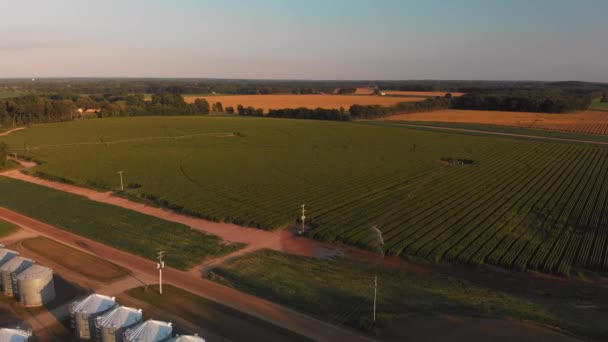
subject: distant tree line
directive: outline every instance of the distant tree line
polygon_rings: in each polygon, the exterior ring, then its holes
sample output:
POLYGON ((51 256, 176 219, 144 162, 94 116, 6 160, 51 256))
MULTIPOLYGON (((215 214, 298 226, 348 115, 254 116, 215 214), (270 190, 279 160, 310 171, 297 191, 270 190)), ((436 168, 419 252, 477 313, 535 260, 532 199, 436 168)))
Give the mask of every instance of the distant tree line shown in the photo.
MULTIPOLYGON (((99 117, 148 115, 204 115, 210 113, 210 105, 205 99, 197 99, 191 104, 186 103, 181 95, 172 93, 162 93, 152 95, 150 101, 146 101, 143 95, 92 95, 88 96, 82 95, 28 95, 0 100, 0 126, 17 126, 48 122, 67 121, 83 117, 79 109, 85 110, 90 109, 95 110, 95 115, 99 117)), ((218 109, 216 103, 214 108, 218 109)))
POLYGON ((320 108, 312 109, 301 107, 303 108, 269 110, 268 117, 277 118, 286 118, 301 119, 320 120, 343 121, 348 121, 353 120, 351 116, 344 108, 336 109, 330 109, 320 108))
POLYGON ((257 109, 251 106, 245 107, 239 104, 237 107, 237 111, 238 115, 243 116, 253 116, 260 117, 264 116, 264 112, 262 108, 257 108, 257 109))
POLYGON ((389 116, 396 114, 404 114, 420 112, 425 112, 446 109, 450 107, 451 98, 443 97, 438 97, 434 98, 431 98, 416 102, 400 102, 393 106, 365 105, 354 105, 350 107, 349 112, 353 119, 371 119, 389 116))
POLYGON ((350 87, 346 88, 339 88, 337 89, 337 93, 342 95, 347 94, 353 94, 356 92, 357 88, 355 87, 350 87))
POLYGON ((608 93, 603 93, 602 97, 601 98, 601 102, 604 103, 608 103, 608 93))
POLYGON ((462 92, 468 93, 475 92, 498 92, 519 90, 532 91, 561 91, 591 93, 595 91, 597 97, 608 90, 608 84, 570 81, 565 82, 506 81, 444 80, 397 80, 393 81, 379 80, 341 81, 263 80, 201 79, 165 79, 141 78, 119 79, 69 78, 63 79, 6 79, 0 80, 0 92, 26 92, 39 94, 60 93, 93 94, 111 94, 121 96, 121 94, 154 94, 167 92, 177 94, 210 94, 214 93, 225 94, 269 94, 286 93, 301 94, 330 93, 337 89, 343 89, 347 92, 362 86, 370 86, 386 90, 429 91, 462 92))
POLYGON ((561 113, 570 112, 587 109, 591 105, 592 99, 592 94, 582 94, 562 92, 552 92, 544 91, 540 92, 530 91, 512 91, 514 92, 491 93, 472 93, 457 97, 452 100, 452 108, 457 109, 522 112, 561 113))

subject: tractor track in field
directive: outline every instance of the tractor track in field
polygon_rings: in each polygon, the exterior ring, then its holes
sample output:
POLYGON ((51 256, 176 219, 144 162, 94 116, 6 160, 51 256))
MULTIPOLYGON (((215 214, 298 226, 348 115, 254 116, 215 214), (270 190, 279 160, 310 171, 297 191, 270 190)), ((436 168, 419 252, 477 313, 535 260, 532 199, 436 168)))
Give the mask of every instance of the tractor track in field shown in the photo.
MULTIPOLYGON (((124 139, 105 141, 102 136, 98 137, 100 141, 79 142, 71 143, 57 144, 34 146, 29 146, 25 148, 11 149, 11 151, 25 151, 49 149, 56 148, 80 146, 99 145, 103 145, 108 146, 118 144, 147 141, 160 140, 174 140, 198 137, 206 136, 223 138, 236 136, 231 132, 213 132, 209 133, 201 133, 177 136, 161 136, 140 138, 124 139)), ((24 129, 23 127, 0 134, 0 136, 5 135, 16 130, 24 129)))

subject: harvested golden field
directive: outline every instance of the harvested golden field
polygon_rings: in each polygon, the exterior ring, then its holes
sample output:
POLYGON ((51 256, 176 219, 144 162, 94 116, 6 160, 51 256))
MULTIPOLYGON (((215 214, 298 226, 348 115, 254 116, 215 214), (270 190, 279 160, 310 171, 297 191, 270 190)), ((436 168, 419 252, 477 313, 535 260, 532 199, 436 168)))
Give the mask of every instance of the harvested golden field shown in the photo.
MULTIPOLYGON (((381 91, 383 92, 387 95, 392 96, 412 96, 427 97, 444 96, 449 92, 433 91, 401 91, 391 90, 387 90, 385 91, 381 91)), ((451 94, 456 97, 464 95, 466 93, 452 92, 451 94)))
POLYGON ((416 121, 437 122, 470 123, 496 125, 571 132, 601 135, 608 135, 608 112, 595 112, 591 111, 563 114, 554 114, 518 112, 480 111, 464 110, 445 110, 432 112, 394 115, 385 119, 389 120, 416 121))
POLYGON ((221 102, 224 107, 231 106, 235 108, 240 104, 246 107, 251 106, 257 108, 263 108, 266 113, 270 109, 296 108, 300 107, 338 109, 343 106, 346 109, 355 104, 362 105, 382 105, 386 106, 393 105, 399 102, 421 101, 421 98, 407 98, 372 96, 347 95, 214 95, 210 96, 184 96, 186 102, 191 103, 198 98, 204 98, 210 103, 221 102))

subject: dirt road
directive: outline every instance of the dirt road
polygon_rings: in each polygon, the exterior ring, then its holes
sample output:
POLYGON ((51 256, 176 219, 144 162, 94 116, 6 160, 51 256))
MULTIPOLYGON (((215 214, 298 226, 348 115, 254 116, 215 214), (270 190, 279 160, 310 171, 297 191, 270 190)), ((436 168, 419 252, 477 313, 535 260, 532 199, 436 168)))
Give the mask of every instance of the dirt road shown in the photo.
POLYGON ((18 127, 20 128, 15 128, 4 132, 0 132, 0 137, 5 136, 13 132, 25 129, 25 127, 18 127))
MULTIPOLYGON (((323 257, 329 254, 344 254, 343 248, 300 237, 287 230, 269 231, 227 223, 214 222, 181 214, 164 209, 133 201, 113 195, 112 192, 100 192, 90 189, 68 184, 51 181, 24 174, 18 170, 10 170, 0 173, 0 175, 85 197, 94 201, 117 206, 169 221, 182 224, 199 231, 218 236, 227 242, 236 243, 245 243, 249 252, 265 248, 302 256, 323 257)), ((23 168, 34 168, 34 163, 17 160, 23 168)))
MULTIPOLYGON (((246 314, 285 328, 299 334, 318 341, 370 341, 371 339, 353 331, 332 325, 282 306, 238 291, 218 284, 187 272, 183 272, 170 268, 166 268, 163 274, 164 282, 235 309, 246 314)), ((156 277, 158 273, 154 262, 113 248, 62 230, 44 223, 0 207, 0 218, 35 231, 51 239, 58 241, 76 249, 91 253, 137 273, 146 275, 148 277, 156 277)))

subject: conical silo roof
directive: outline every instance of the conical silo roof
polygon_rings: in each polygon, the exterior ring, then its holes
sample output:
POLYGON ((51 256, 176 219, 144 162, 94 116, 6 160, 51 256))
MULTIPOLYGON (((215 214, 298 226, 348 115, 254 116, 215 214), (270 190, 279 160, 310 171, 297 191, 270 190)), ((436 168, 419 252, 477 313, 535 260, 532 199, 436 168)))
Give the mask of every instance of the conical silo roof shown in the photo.
POLYGON ((132 325, 136 323, 141 320, 142 316, 142 311, 134 308, 120 306, 101 316, 96 318, 96 322, 97 326, 102 327, 127 327, 132 325))
POLYGON ((98 294, 92 294, 84 299, 80 301, 74 302, 71 308, 71 312, 75 313, 94 314, 106 311, 112 308, 115 304, 115 298, 98 294))
POLYGON ((26 280, 42 278, 48 275, 49 273, 52 274, 52 269, 40 265, 34 264, 20 273, 17 277, 18 280, 26 280))
POLYGON ((14 272, 20 270, 22 270, 34 264, 34 261, 30 259, 19 256, 16 256, 1 266, 0 267, 0 271, 5 272, 14 272))
POLYGON ((19 253, 10 249, 0 248, 0 266, 4 265, 5 263, 9 261, 15 257, 19 255, 19 253))
POLYGON ((128 329, 125 333, 125 339, 128 341, 138 341, 155 342, 162 341, 166 339, 171 337, 172 333, 172 324, 167 322, 152 320, 147 321, 143 322, 131 329, 128 329))

